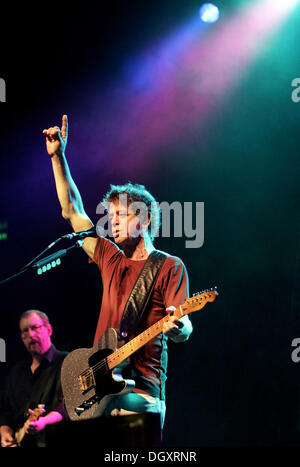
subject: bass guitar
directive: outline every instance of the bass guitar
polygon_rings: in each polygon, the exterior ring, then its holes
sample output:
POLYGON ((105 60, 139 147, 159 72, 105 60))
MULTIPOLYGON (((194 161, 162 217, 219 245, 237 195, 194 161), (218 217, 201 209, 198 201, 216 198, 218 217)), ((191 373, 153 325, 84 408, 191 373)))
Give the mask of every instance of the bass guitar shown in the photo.
POLYGON ((114 328, 107 329, 94 347, 89 349, 84 348, 75 350, 68 354, 63 362, 61 370, 61 383, 67 411, 71 420, 88 419, 102 415, 111 398, 117 395, 128 393, 133 390, 136 383, 132 380, 125 380, 116 371, 126 359, 156 336, 162 332, 163 326, 170 316, 174 316, 178 319, 190 313, 203 309, 207 302, 213 302, 218 295, 217 287, 195 294, 176 309, 119 348, 117 348, 118 340, 118 333, 114 328))

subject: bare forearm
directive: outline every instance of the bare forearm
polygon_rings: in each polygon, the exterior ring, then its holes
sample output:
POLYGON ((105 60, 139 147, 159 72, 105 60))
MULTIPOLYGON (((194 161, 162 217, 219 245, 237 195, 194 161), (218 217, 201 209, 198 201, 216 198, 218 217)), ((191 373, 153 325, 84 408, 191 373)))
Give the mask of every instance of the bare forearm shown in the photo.
POLYGON ((54 411, 52 411, 44 417, 43 417, 46 424, 47 425, 48 425, 60 422, 63 418, 62 414, 58 412, 54 411))
MULTIPOLYGON (((56 126, 43 130, 43 133, 46 137, 46 146, 48 154, 51 158, 57 193, 62 210, 62 215, 71 225, 74 231, 78 232, 83 230, 87 230, 93 227, 93 224, 85 212, 81 196, 77 187, 71 175, 70 170, 65 155, 68 133, 68 122, 67 115, 63 115, 61 130, 56 126)), ((83 247, 89 256, 93 258, 95 248, 97 240, 96 238, 86 238, 83 247)))
POLYGON ((44 430, 48 424, 49 425, 54 424, 60 422, 63 418, 62 414, 56 411, 51 411, 50 413, 45 416, 42 416, 38 418, 40 419, 30 421, 28 419, 24 426, 25 430, 26 433, 30 433, 33 434, 40 431, 44 430))
POLYGON ((62 214, 65 219, 70 219, 73 213, 84 214, 84 209, 81 196, 77 187, 71 175, 69 167, 66 158, 64 154, 60 155, 53 155, 51 159, 55 181, 58 198, 62 209, 62 214))

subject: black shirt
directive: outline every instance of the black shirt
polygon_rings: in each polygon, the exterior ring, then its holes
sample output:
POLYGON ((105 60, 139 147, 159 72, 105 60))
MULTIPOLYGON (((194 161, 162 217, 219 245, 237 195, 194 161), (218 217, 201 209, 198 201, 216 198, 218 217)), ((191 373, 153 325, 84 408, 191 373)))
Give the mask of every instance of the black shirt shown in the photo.
MULTIPOLYGON (((16 364, 9 373, 7 378, 3 406, 0 411, 0 425, 7 425, 14 429, 14 430, 23 425, 28 417, 28 409, 35 409, 40 404, 45 404, 45 411, 44 415, 52 411, 56 411, 67 417, 63 402, 63 398, 60 380, 60 372, 62 363, 68 352, 59 351, 52 345, 49 350, 45 353, 39 366, 33 374, 30 367, 32 362, 30 358, 16 364)), ((41 431, 35 437, 35 439, 44 438, 41 431)))

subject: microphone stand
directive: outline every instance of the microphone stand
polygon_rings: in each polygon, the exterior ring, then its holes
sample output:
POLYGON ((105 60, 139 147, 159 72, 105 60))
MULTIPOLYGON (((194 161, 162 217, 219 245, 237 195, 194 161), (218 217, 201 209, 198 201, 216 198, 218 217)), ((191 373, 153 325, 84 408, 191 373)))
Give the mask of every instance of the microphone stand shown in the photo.
POLYGON ((67 236, 60 237, 49 245, 43 251, 24 266, 16 273, 0 281, 0 285, 4 284, 13 279, 17 277, 30 269, 39 268, 52 261, 55 261, 60 258, 66 255, 68 251, 76 247, 82 247, 84 240, 82 239, 78 240, 75 244, 70 247, 66 249, 62 249, 48 256, 43 258, 39 261, 38 261, 41 257, 43 255, 50 249, 63 239, 68 238, 72 238, 67 236))

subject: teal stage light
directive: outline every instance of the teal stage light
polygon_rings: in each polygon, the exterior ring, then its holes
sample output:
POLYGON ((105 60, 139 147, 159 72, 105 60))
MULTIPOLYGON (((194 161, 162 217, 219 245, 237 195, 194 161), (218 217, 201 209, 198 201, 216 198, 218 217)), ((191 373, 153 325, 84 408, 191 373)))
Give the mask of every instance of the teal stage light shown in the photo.
POLYGON ((61 264, 61 260, 59 257, 57 260, 50 262, 43 266, 38 268, 37 270, 37 274, 40 275, 59 265, 61 264))

